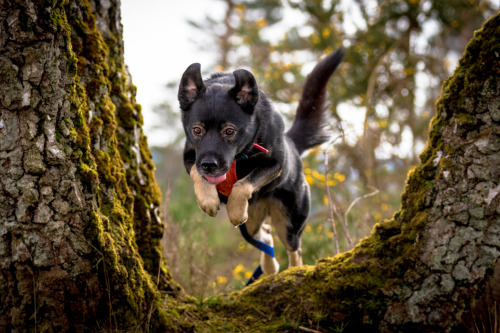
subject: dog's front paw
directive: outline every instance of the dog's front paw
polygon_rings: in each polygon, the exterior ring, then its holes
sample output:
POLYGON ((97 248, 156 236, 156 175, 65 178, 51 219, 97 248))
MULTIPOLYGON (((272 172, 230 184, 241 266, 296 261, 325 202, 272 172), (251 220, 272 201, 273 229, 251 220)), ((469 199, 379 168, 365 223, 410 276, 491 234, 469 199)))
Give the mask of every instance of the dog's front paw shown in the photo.
POLYGON ((227 210, 228 216, 230 220, 233 225, 237 226, 246 222, 248 218, 248 200, 252 197, 253 187, 251 184, 244 182, 237 182, 233 187, 232 191, 228 199, 227 204, 227 210))
POLYGON ((230 196, 227 203, 227 211, 229 218, 231 222, 234 226, 238 226, 246 222, 248 218, 248 200, 241 201, 235 200, 231 200, 230 196))
POLYGON ((194 189, 200 209, 201 209, 210 216, 215 217, 219 209, 220 202, 216 186, 205 181, 201 175, 197 172, 196 167, 193 166, 190 174, 193 180, 194 184, 194 189))
POLYGON ((198 206, 206 213, 212 217, 216 216, 218 212, 220 204, 220 201, 216 189, 215 191, 215 195, 212 193, 208 194, 206 194, 210 192, 205 191, 204 195, 197 196, 198 202, 198 206))

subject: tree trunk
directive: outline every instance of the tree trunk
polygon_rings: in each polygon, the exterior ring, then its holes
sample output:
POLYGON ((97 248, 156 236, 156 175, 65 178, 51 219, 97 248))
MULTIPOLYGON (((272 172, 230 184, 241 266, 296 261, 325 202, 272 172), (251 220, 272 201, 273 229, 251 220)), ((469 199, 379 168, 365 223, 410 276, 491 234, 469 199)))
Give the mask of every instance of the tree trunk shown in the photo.
POLYGON ((0 332, 48 331, 65 332, 107 330, 165 325, 166 317, 158 313, 159 294, 157 284, 164 290, 177 293, 178 289, 161 259, 159 244, 164 229, 158 216, 160 194, 153 175, 153 165, 141 127, 142 123, 140 108, 135 102, 135 91, 123 64, 123 44, 118 2, 105 0, 89 1, 8 1, 0 1, 0 278, 0 332))
POLYGON ((344 331, 447 331, 458 323, 463 313, 488 279, 500 254, 500 69, 499 16, 490 19, 470 43, 455 75, 445 83, 436 116, 432 122, 427 148, 421 155, 422 164, 410 172, 399 212, 390 220, 377 225, 371 234, 350 252, 319 260, 316 265, 296 268, 260 280, 244 290, 210 298, 200 303, 184 297, 161 259, 159 242, 163 229, 157 214, 160 196, 153 174, 153 165, 141 127, 140 107, 135 103, 134 90, 123 63, 123 51, 118 2, 109 0, 36 2, 26 0, 22 2, 0 0, 0 184, 0 331, 13 332, 36 331, 46 332, 117 331, 236 331, 271 332, 296 330, 301 326, 322 331, 344 328, 344 331))

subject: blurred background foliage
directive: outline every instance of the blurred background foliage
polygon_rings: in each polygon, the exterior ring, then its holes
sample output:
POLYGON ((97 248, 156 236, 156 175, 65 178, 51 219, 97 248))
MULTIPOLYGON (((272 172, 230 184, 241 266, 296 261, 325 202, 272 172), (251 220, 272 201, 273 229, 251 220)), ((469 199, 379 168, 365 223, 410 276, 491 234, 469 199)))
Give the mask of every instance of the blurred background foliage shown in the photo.
MULTIPOLYGON (((329 0, 258 0, 250 1, 228 0, 212 0, 226 3, 225 16, 221 19, 210 17, 201 22, 189 22, 199 32, 192 38, 202 51, 218 55, 216 64, 202 64, 202 69, 211 71, 231 71, 238 68, 246 68, 252 71, 261 87, 274 102, 274 106, 288 121, 292 120, 305 77, 320 58, 342 46, 346 51, 344 62, 330 81, 328 104, 330 119, 331 142, 308 153, 303 159, 306 176, 312 191, 312 212, 303 235, 304 264, 314 264, 315 259, 336 254, 335 237, 341 252, 350 248, 345 229, 355 243, 368 234, 374 224, 392 216, 399 206, 402 189, 409 169, 418 163, 418 154, 424 148, 429 122, 435 111, 434 104, 439 95, 442 82, 450 75, 473 33, 484 21, 498 10, 497 1, 479 0, 329 0)), ((215 220, 205 215, 198 209, 191 182, 184 169, 182 158, 183 131, 181 127, 177 101, 173 98, 155 108, 164 121, 159 125, 174 138, 167 147, 152 147, 158 181, 163 191, 165 203, 163 217, 168 226, 165 233, 165 253, 175 277, 191 295, 201 297, 241 287, 258 264, 259 252, 250 248, 225 216, 223 208, 215 220)), ((276 252, 282 270, 288 266, 286 251, 275 237, 276 252)), ((166 83, 167 95, 176 96, 178 82, 166 83)))

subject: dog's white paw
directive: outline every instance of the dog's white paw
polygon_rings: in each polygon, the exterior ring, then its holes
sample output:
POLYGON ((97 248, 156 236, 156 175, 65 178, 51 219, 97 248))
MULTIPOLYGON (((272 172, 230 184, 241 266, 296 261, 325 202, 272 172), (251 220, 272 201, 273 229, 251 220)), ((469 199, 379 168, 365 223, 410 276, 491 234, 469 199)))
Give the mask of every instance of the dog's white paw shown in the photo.
POLYGON ((288 252, 289 260, 289 268, 292 267, 301 266, 303 265, 302 256, 302 252, 300 248, 299 250, 295 251, 286 251, 288 252))
POLYGON ((244 182, 237 182, 233 187, 232 191, 229 197, 226 205, 228 216, 230 220, 233 225, 237 226, 246 222, 248 218, 248 200, 252 197, 253 187, 251 184, 244 182))
POLYGON ((220 202, 217 190, 215 185, 211 184, 204 180, 202 176, 198 173, 196 168, 197 167, 193 166, 190 173, 192 179, 193 179, 195 195, 196 195, 199 207, 206 213, 214 218, 217 214, 220 206, 220 202))
POLYGON ((229 196, 227 204, 227 211, 230 221, 234 226, 238 226, 244 223, 248 220, 248 200, 238 200, 229 196))
POLYGON ((276 259, 277 258, 273 258, 266 254, 261 254, 260 264, 263 271, 263 272, 269 275, 273 274, 277 274, 279 271, 279 264, 276 259))
POLYGON ((216 190, 215 192, 215 197, 213 194, 209 195, 204 194, 206 195, 201 196, 201 199, 197 194, 198 203, 199 207, 206 213, 212 217, 216 216, 218 212, 220 204, 220 201, 216 190))

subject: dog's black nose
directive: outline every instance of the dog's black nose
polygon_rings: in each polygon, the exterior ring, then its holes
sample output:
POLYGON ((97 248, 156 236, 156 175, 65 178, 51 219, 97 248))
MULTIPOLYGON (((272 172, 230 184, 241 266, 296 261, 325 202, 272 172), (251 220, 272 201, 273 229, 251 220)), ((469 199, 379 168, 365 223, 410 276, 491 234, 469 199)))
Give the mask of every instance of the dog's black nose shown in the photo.
POLYGON ((219 166, 218 162, 215 158, 209 157, 203 159, 202 160, 200 164, 202 169, 206 172, 210 172, 214 170, 219 166))

